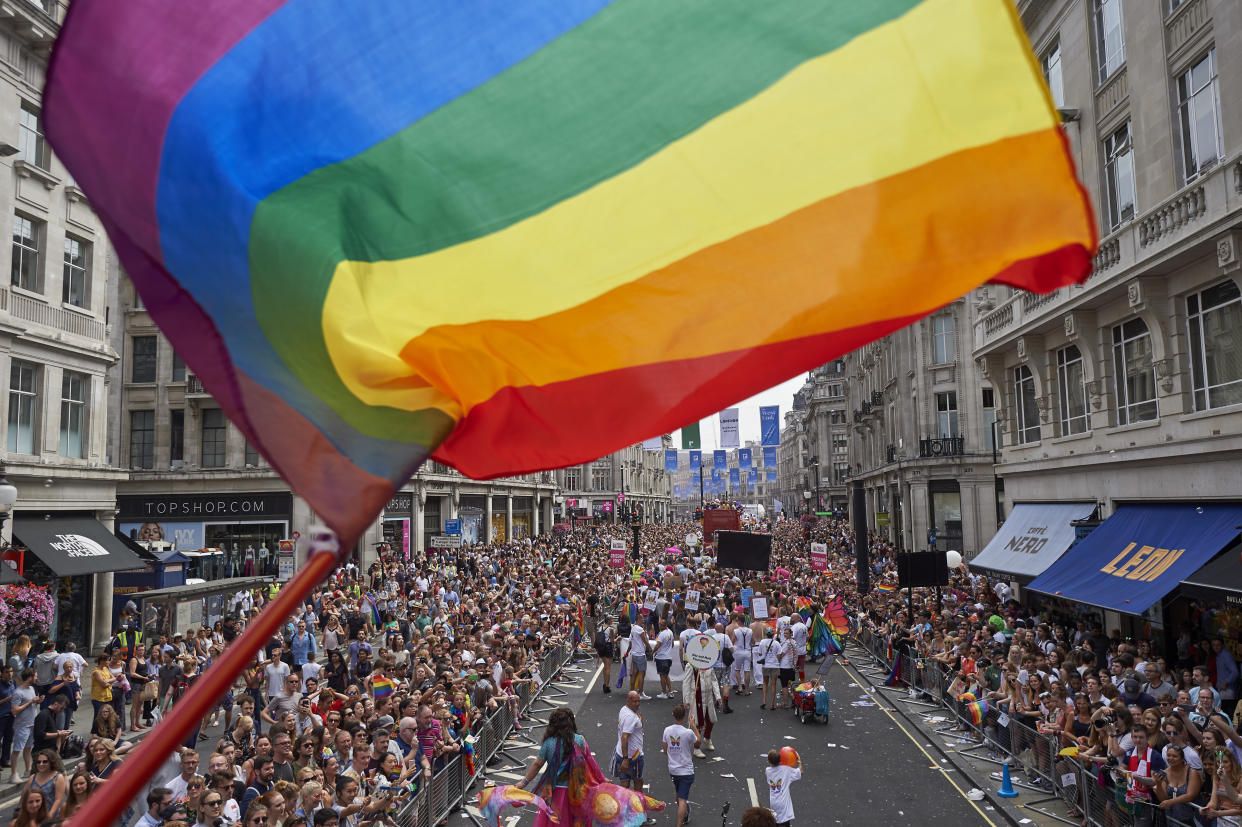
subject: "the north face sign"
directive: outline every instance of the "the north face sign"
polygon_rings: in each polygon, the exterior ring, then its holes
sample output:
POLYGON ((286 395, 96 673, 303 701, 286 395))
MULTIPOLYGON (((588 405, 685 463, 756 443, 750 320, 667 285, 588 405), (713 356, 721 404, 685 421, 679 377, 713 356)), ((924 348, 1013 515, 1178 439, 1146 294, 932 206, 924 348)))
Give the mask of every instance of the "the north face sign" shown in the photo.
POLYGON ((102 545, 87 537, 75 534, 55 534, 55 541, 49 544, 52 549, 63 552, 67 558, 76 558, 106 556, 110 553, 102 545))

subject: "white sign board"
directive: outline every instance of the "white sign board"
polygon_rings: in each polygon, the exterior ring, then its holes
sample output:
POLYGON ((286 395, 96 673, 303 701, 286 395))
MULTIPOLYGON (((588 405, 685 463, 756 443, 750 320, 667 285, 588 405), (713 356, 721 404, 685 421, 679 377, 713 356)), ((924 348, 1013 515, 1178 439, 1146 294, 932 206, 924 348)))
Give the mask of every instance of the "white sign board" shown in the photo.
POLYGON ((653 611, 656 607, 656 602, 658 598, 658 591, 655 589, 648 589, 646 592, 644 606, 649 611, 653 611))
POLYGON ((462 535, 432 535, 430 544, 432 548, 462 548, 462 535))
POLYGON ((619 550, 623 552, 627 550, 627 544, 625 540, 618 540, 614 539, 610 541, 610 550, 616 551, 619 550))
POLYGON ((768 618, 768 611, 766 597, 751 597, 751 614, 757 620, 764 620, 768 618))
POLYGON ((282 582, 286 582, 293 577, 295 568, 295 557, 293 554, 279 553, 277 557, 278 566, 277 579, 282 582))
POLYGON ((686 610, 695 611, 698 609, 699 605, 700 591, 688 589, 686 592, 685 603, 686 610))
POLYGON ((710 669, 715 665, 719 657, 719 643, 714 637, 704 634, 698 634, 687 641, 683 655, 686 663, 700 670, 710 669))
POLYGON ((691 532, 685 536, 685 544, 690 547, 696 547, 699 543, 699 537, 695 533, 691 532))

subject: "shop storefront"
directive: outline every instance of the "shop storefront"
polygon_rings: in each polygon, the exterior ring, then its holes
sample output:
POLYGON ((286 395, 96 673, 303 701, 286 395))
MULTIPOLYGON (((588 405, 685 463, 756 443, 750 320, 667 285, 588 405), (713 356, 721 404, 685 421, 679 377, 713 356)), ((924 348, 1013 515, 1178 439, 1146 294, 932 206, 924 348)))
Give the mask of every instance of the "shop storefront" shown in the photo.
POLYGON ((279 540, 289 538, 293 496, 287 492, 268 493, 156 495, 118 495, 118 530, 133 539, 171 542, 176 551, 220 550, 224 556, 226 572, 229 576, 275 576, 279 540))
POLYGON ((1015 505, 1008 518, 985 548, 969 562, 970 568, 1010 583, 1015 592, 1041 574, 1070 549, 1075 540, 1074 522, 1086 519, 1096 511, 1096 503, 1020 503, 1015 505))
MULTIPOLYGON (((98 575, 112 572, 145 570, 148 564, 90 515, 54 514, 25 515, 18 513, 13 526, 14 543, 26 547, 21 575, 31 582, 51 586, 56 606, 49 637, 62 643, 72 641, 83 651, 90 651, 92 641, 105 637, 113 630, 92 628, 92 621, 95 616, 95 595, 94 580, 98 575)), ((106 611, 98 622, 102 625, 108 622, 110 611, 106 611)))
POLYGON ((1222 550, 1236 541, 1242 531, 1242 505, 1214 503, 1124 505, 1032 582, 1030 591, 1104 610, 1105 631, 1119 630, 1123 637, 1148 637, 1157 651, 1167 651, 1167 643, 1189 616, 1184 594, 1213 574, 1205 569, 1222 550))
POLYGON ((412 550, 413 493, 408 492, 399 492, 390 499, 385 509, 383 520, 383 540, 398 558, 409 561, 412 550))
POLYGON ((483 497, 463 496, 459 514, 462 524, 462 536, 464 544, 475 544, 487 541, 487 532, 484 528, 485 511, 483 497))

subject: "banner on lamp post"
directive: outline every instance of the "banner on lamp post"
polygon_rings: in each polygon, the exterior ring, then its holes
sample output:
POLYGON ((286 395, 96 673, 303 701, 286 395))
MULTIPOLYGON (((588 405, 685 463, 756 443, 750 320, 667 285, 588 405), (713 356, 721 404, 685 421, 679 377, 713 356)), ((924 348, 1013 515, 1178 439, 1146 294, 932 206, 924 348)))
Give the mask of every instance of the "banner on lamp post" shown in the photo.
POLYGON ((701 450, 691 450, 689 453, 689 471, 699 471, 701 468, 702 458, 702 454, 701 450))
POLYGON ((643 450, 659 450, 663 449, 663 436, 656 436, 643 441, 642 446, 643 450))
POLYGON ((748 448, 740 448, 738 452, 738 463, 740 468, 750 468, 752 465, 752 451, 748 448))
POLYGON ((713 470, 722 471, 727 468, 727 455, 725 450, 713 450, 713 470))
POLYGON ((813 570, 818 571, 823 571, 827 570, 827 544, 823 543, 812 543, 810 549, 811 565, 813 570))
POLYGON ((730 408, 721 411, 719 415, 721 434, 721 448, 737 448, 740 444, 739 437, 738 408, 730 408))
POLYGON ((665 470, 669 472, 674 472, 678 470, 678 451, 674 449, 665 449, 665 470))
POLYGON ((696 422, 682 428, 681 434, 682 438, 682 449, 687 450, 696 450, 701 449, 700 423, 696 422))
POLYGON ((777 447, 768 446, 763 448, 763 465, 768 468, 776 468, 778 464, 777 459, 777 447))
POLYGON ((762 406, 759 408, 760 418, 761 446, 779 446, 779 406, 762 406))

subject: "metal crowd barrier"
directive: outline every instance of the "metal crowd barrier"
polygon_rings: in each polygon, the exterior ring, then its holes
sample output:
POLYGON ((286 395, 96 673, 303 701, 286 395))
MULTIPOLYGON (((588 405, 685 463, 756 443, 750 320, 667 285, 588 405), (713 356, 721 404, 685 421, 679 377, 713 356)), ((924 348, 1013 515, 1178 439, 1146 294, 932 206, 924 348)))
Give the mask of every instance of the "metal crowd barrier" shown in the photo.
MULTIPOLYGON (((503 702, 485 720, 475 735, 474 756, 475 772, 471 774, 467 772, 464 757, 456 756, 433 775, 430 784, 423 786, 397 813, 395 820, 398 827, 430 827, 439 823, 464 804, 470 788, 485 775, 488 762, 499 753, 514 730, 515 720, 510 703, 503 702)), ((574 657, 568 644, 558 644, 539 661, 538 670, 543 683, 538 689, 529 684, 522 684, 517 691, 521 710, 525 711, 539 698, 541 693, 574 657)))
POLYGON ((1195 827, 1193 822, 1178 820, 1156 806, 1142 801, 1126 802, 1124 781, 1118 786, 1105 777, 1102 784, 1095 763, 1057 755, 1065 744, 1058 733, 1044 733, 1008 713, 1008 702, 989 703, 987 715, 977 724, 972 721, 968 708, 951 690, 952 677, 938 661, 903 655, 895 672, 888 640, 868 628, 854 633, 852 639, 878 663, 871 677, 895 678, 894 688, 910 694, 894 701, 948 711, 952 717, 938 726, 937 733, 947 737, 955 736, 975 743, 956 750, 961 755, 999 765, 1009 764, 1013 786, 1045 796, 1023 802, 1023 807, 1072 825, 1088 824, 1092 827, 1128 827, 1151 824, 1155 827, 1195 827), (1058 799, 1069 812, 1057 812, 1046 808, 1058 799))

